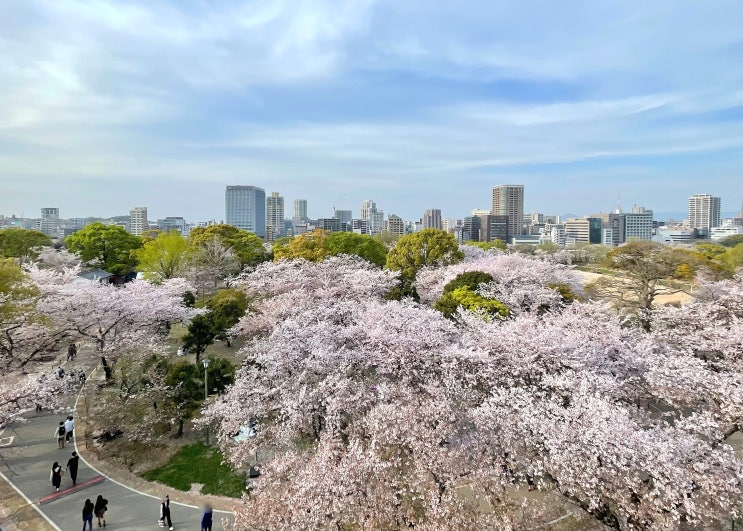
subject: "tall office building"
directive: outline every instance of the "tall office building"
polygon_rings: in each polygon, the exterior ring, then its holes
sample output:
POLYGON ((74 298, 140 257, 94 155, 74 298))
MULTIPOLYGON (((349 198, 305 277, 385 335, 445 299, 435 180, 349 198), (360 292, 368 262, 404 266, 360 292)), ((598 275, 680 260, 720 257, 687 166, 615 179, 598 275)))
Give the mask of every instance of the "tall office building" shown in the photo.
POLYGON ((400 236, 404 235, 405 229, 405 224, 402 218, 394 214, 390 214, 387 219, 386 226, 386 230, 391 233, 395 235, 400 236))
POLYGON ((698 194, 690 197, 688 203, 688 215, 690 227, 708 235, 711 228, 718 227, 721 225, 721 198, 712 196, 708 194, 698 194))
POLYGON ((524 202, 524 185, 499 185, 492 188, 492 215, 506 215, 509 217, 508 224, 508 230, 509 236, 519 235, 523 234, 524 202))
POLYGON ((480 241, 485 242, 491 242, 495 240, 499 240, 504 243, 508 242, 509 237, 508 226, 509 217, 505 215, 494 215, 489 214, 480 216, 481 220, 480 241))
POLYGON ((343 210, 335 209, 333 217, 339 220, 340 224, 340 230, 350 232, 352 227, 352 220, 353 218, 351 210, 343 210))
POLYGON ((423 229, 431 228, 442 230, 442 225, 441 210, 437 209, 431 209, 429 210, 425 210, 422 219, 423 229))
POLYGON ((52 238, 58 238, 60 233, 61 221, 59 217, 59 208, 41 208, 41 219, 35 223, 37 230, 52 238))
POLYGON ((370 200, 364 200, 361 206, 360 219, 368 221, 368 226, 369 234, 373 235, 383 231, 385 227, 384 224, 384 212, 377 209, 375 201, 370 200))
POLYGON ((640 240, 651 240, 653 235, 653 211, 645 208, 635 206, 630 213, 625 214, 625 241, 640 240))
POLYGON ((481 233, 481 226, 482 218, 479 216, 468 216, 463 219, 462 229, 460 233, 460 241, 464 242, 469 241, 480 241, 481 233))
POLYGON ((284 198, 280 196, 278 192, 272 192, 271 196, 266 198, 266 226, 267 234, 272 236, 267 241, 272 241, 283 236, 284 234, 284 198))
POLYGON ((141 236, 148 228, 147 207, 134 207, 130 212, 128 232, 136 236, 141 236))
POLYGON ((227 186, 225 195, 226 215, 226 223, 247 231, 252 232, 261 238, 266 238, 266 200, 265 191, 261 188, 253 186, 227 186))
POLYGON ((296 218, 305 222, 308 218, 307 211, 307 199, 295 199, 294 202, 293 214, 292 219, 296 218))

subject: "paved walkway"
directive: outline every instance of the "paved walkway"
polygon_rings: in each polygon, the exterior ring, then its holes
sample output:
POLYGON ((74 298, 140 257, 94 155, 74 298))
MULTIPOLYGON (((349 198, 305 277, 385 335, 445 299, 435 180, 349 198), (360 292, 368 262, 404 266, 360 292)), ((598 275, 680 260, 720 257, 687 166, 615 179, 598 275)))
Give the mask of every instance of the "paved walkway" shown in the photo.
MULTIPOLYGON (((109 509, 106 517, 107 529, 135 531, 161 529, 157 524, 159 513, 159 498, 135 489, 102 474, 81 458, 77 480, 77 487, 73 487, 69 474, 63 476, 60 491, 56 493, 49 478, 52 464, 55 460, 64 467, 76 447, 73 440, 63 449, 59 449, 53 433, 60 420, 64 420, 68 411, 54 413, 45 411, 28 415, 28 422, 15 424, 0 434, 0 479, 6 480, 25 500, 26 504, 34 507, 51 528, 60 531, 70 531, 82 528, 82 507, 86 498, 94 501, 99 494, 109 501, 109 509)), ((199 529, 201 508, 171 501, 171 511, 174 529, 199 529)), ((213 531, 223 531, 221 517, 229 518, 230 513, 215 511, 213 531)), ((176 491, 162 491, 163 497, 167 492, 172 498, 177 498, 176 491)), ((69 412, 73 410, 71 396, 69 412)))

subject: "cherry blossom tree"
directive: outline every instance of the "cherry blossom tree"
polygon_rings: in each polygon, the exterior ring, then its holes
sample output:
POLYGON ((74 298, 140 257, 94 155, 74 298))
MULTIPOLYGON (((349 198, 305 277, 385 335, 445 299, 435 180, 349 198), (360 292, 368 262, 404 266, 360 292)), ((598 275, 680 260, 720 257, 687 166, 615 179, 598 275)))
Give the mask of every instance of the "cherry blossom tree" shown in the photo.
POLYGON ((203 422, 217 424, 220 443, 235 466, 248 466, 261 456, 261 476, 236 509, 237 529, 525 529, 545 520, 555 503, 527 501, 523 492, 532 487, 581 508, 607 528, 644 531, 713 527, 741 510, 743 464, 725 438, 740 421, 741 382, 739 317, 743 302, 740 281, 705 286, 697 303, 657 313, 654 333, 626 326, 608 305, 580 301, 545 312, 532 311, 551 284, 580 285, 566 267, 519 256, 489 255, 465 263, 419 272, 417 283, 427 304, 437 299, 446 283, 465 271, 483 271, 495 277, 497 288, 479 289, 480 295, 502 298, 520 309, 508 320, 485 320, 463 311, 455 324, 426 305, 386 300, 381 296, 396 282, 393 276, 346 258, 314 264, 298 261, 264 265, 236 282, 254 300, 255 310, 240 323, 249 340, 242 352, 246 359, 233 387, 207 410, 203 422), (256 426, 256 435, 236 444, 231 436, 245 426, 256 426), (698 328, 697 342, 685 340, 685 324, 675 329, 677 321, 698 328), (520 516, 521 502, 535 504, 528 520, 520 516))

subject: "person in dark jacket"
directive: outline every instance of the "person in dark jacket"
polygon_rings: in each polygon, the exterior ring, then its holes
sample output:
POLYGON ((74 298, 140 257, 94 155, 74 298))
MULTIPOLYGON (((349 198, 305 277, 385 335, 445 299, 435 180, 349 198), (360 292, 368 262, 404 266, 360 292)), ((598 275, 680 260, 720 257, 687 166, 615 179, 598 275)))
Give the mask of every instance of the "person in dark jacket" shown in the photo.
POLYGON ((101 521, 104 528, 106 527, 105 512, 106 514, 108 501, 102 495, 98 495, 94 507, 94 514, 98 520, 98 527, 101 527, 101 521))
POLYGON ((66 470, 68 470, 74 487, 75 486, 77 477, 79 461, 79 457, 76 452, 72 451, 72 456, 68 461, 66 466, 66 470))
POLYGON ((211 506, 207 504, 204 508, 201 521, 201 531, 212 531, 212 510, 211 506))
POLYGON ((54 488, 58 491, 61 483, 62 469, 58 462, 55 461, 51 468, 50 479, 54 488))
POLYGON ((170 531, 174 529, 171 521, 170 504, 169 495, 166 495, 162 501, 160 507, 160 521, 167 525, 170 531))
POLYGON ((82 531, 85 531, 86 522, 88 526, 88 531, 92 531, 92 524, 94 509, 94 505, 90 499, 86 499, 82 511, 82 518, 83 524, 82 531))

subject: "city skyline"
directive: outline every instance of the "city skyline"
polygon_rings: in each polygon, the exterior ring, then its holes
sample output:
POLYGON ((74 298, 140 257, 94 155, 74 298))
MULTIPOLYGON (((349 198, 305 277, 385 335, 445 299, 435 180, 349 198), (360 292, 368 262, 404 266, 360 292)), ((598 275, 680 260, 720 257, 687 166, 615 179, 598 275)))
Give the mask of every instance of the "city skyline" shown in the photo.
POLYGON ((313 0, 296 5, 281 2, 184 4, 165 1, 120 3, 106 0, 90 4, 62 0, 49 2, 0 2, 0 28, 6 53, 0 69, 0 213, 35 217, 42 207, 57 207, 64 217, 124 215, 136 206, 147 206, 151 218, 181 215, 193 220, 224 219, 224 186, 249 184, 280 193, 288 201, 307 198, 310 218, 327 217, 336 209, 356 210, 363 200, 372 198, 385 213, 417 220, 426 209, 439 209, 445 217, 462 217, 474 208, 488 208, 492 185, 517 181, 526 187, 524 212, 585 213, 614 210, 618 195, 625 210, 640 204, 659 212, 683 212, 690 195, 706 193, 723 198, 723 212, 738 212, 743 196, 743 74, 738 63, 743 50, 743 4, 737 1, 652 3, 468 2, 456 5, 389 1, 343 2, 313 0))

